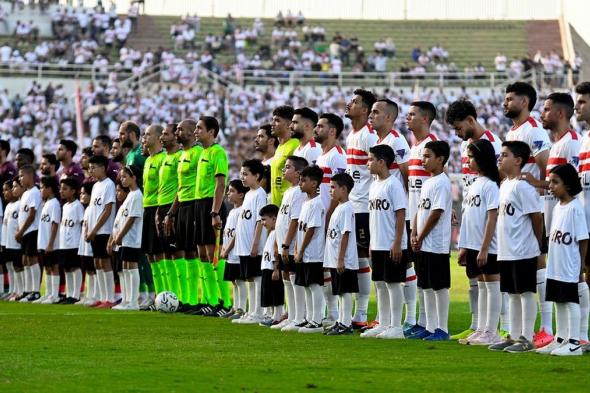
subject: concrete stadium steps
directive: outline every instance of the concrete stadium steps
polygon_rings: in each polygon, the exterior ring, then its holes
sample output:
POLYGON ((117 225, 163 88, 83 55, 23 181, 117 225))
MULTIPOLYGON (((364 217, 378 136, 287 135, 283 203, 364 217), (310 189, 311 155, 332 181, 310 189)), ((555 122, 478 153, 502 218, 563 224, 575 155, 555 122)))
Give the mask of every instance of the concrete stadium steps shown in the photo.
POLYGON ((571 27, 571 32, 574 49, 582 58, 583 61, 580 78, 580 81, 585 81, 590 80, 590 46, 585 41, 573 27, 571 27))
POLYGON ((127 45, 132 48, 144 51, 150 48, 154 50, 161 46, 165 48, 170 46, 171 40, 170 41, 169 26, 165 33, 162 32, 162 25, 157 23, 157 18, 150 15, 141 15, 139 17, 136 31, 132 32, 128 38, 127 45))
POLYGON ((552 50, 556 51, 559 55, 563 55, 563 50, 561 42, 561 37, 559 23, 557 20, 537 20, 535 21, 528 21, 526 29, 528 41, 528 52, 532 56, 540 49, 544 54, 552 50))
MULTIPOLYGON (((397 46, 397 57, 388 61, 388 70, 398 69, 404 62, 411 62, 410 53, 416 45, 425 50, 440 42, 450 53, 450 61, 455 62, 461 70, 468 63, 475 64, 481 61, 488 70, 493 69, 493 60, 498 52, 503 52, 509 59, 515 56, 521 57, 528 52, 527 21, 389 21, 377 20, 371 21, 349 20, 307 20, 308 25, 322 25, 326 30, 327 45, 335 33, 339 32, 348 37, 357 36, 367 55, 373 52, 373 43, 381 38, 391 37, 397 46)), ((222 34, 224 18, 216 18, 202 17, 200 31, 197 35, 197 43, 202 43, 207 33, 222 34)), ((169 32, 170 25, 179 22, 179 17, 161 16, 154 16, 153 21, 158 30, 160 37, 167 39, 167 47, 173 47, 169 32)), ((258 43, 270 43, 274 20, 264 18, 265 31, 258 43)), ((253 18, 236 18, 236 25, 249 28, 253 25, 253 18)), ((231 61, 233 55, 226 53, 218 56, 219 61, 231 61)), ((257 48, 246 48, 246 54, 254 53, 257 48)))

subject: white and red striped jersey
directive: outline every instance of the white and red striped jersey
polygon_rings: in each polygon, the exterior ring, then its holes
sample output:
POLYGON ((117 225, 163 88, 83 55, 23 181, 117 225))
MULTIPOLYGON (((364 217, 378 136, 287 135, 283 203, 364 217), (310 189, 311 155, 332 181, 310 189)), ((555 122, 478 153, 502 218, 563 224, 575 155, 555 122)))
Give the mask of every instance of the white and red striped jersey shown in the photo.
POLYGON ((403 186, 405 183, 398 165, 406 163, 410 160, 410 147, 404 136, 393 128, 384 138, 378 140, 376 144, 384 144, 390 146, 393 150, 395 154, 395 160, 390 167, 390 174, 396 177, 403 186))
POLYGON ((507 141, 521 141, 527 143, 531 150, 531 156, 529 160, 522 170, 522 172, 529 172, 536 178, 540 180, 542 175, 538 166, 536 165, 535 158, 539 153, 549 149, 551 145, 548 134, 544 129, 539 126, 536 120, 530 117, 523 124, 518 127, 514 127, 507 133, 506 138, 507 141))
POLYGON ((326 209, 328 208, 331 200, 330 191, 330 181, 332 176, 336 174, 345 172, 347 166, 346 155, 344 151, 340 146, 336 145, 328 152, 319 156, 316 163, 318 167, 320 167, 324 173, 322 181, 320 185, 320 198, 326 209))
POLYGON ((303 147, 299 146, 294 150, 293 155, 306 159, 309 165, 316 165, 318 157, 322 154, 322 150, 320 145, 313 139, 309 140, 303 147))
MULTIPOLYGON (((474 182, 478 175, 477 173, 469 169, 469 160, 467 148, 474 140, 470 139, 467 141, 463 141, 461 144, 461 161, 462 169, 463 191, 462 189, 463 197, 463 204, 467 202, 467 197, 470 185, 474 182)), ((502 142, 498 136, 487 129, 482 135, 480 139, 488 140, 492 143, 497 159, 501 152, 501 146, 502 142)))
MULTIPOLYGON (((569 163, 577 169, 578 169, 580 149, 581 145, 580 138, 576 132, 569 129, 560 139, 553 144, 550 150, 549 156, 547 164, 545 180, 549 181, 549 174, 551 170, 558 165, 569 163)), ((551 231, 551 224, 554 208, 557 203, 557 197, 556 199, 550 190, 545 190, 544 197, 544 217, 546 233, 548 235, 551 231)))
POLYGON ((367 166, 369 149, 377 143, 378 137, 370 125, 367 124, 361 129, 357 131, 351 131, 347 138, 347 166, 346 171, 354 180, 354 186, 349 195, 350 200, 356 213, 368 213, 369 193, 370 185, 373 179, 367 166))
POLYGON ((584 209, 588 226, 588 231, 590 234, 590 131, 585 134, 581 142, 581 147, 579 155, 579 169, 581 183, 582 187, 582 191, 579 196, 579 199, 584 209))
POLYGON ((425 171, 422 162, 422 156, 425 145, 429 142, 439 140, 434 134, 430 133, 421 141, 413 145, 410 150, 410 154, 408 176, 408 183, 409 201, 408 206, 409 214, 409 218, 413 220, 418 210, 418 206, 420 202, 420 195, 421 189, 425 181, 431 176, 430 173, 425 171))

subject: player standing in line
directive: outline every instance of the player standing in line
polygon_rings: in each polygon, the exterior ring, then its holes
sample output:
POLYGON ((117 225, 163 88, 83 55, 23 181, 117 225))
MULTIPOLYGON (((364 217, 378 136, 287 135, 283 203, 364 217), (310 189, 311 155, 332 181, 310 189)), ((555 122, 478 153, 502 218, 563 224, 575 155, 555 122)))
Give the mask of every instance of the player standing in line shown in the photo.
POLYGON ((260 210, 261 222, 268 234, 263 251, 261 266, 262 279, 261 284, 261 306, 269 309, 269 317, 265 318, 259 325, 269 327, 278 325, 284 315, 284 286, 281 280, 281 274, 278 261, 276 258, 276 235, 275 226, 279 208, 274 205, 266 205, 260 210))
POLYGON ((293 155, 305 158, 309 165, 315 165, 318 158, 322 152, 320 145, 314 140, 314 130, 318 121, 318 117, 317 113, 307 107, 295 109, 293 117, 290 126, 293 137, 299 140, 299 146, 294 150, 293 155))
POLYGON ((168 222, 173 222, 175 217, 176 248, 180 257, 173 262, 177 265, 180 284, 179 299, 186 304, 180 311, 194 314, 206 305, 198 304, 199 286, 203 290, 197 259, 195 212, 195 196, 197 169, 198 161, 203 149, 200 145, 196 145, 194 132, 196 127, 196 121, 192 119, 185 119, 178 124, 175 133, 177 142, 183 146, 178 162, 178 190, 175 200, 166 215, 165 223, 168 227, 168 222))
POLYGON ((92 250, 91 243, 86 240, 85 235, 90 217, 91 211, 89 208, 91 197, 91 195, 94 184, 93 182, 85 181, 80 188, 80 202, 84 208, 84 212, 82 226, 82 230, 78 247, 78 255, 81 257, 83 270, 86 275, 86 279, 85 283, 86 291, 85 297, 75 304, 89 306, 93 305, 98 300, 98 283, 92 250))
POLYGON ((333 295, 338 296, 340 300, 339 314, 335 323, 324 332, 325 335, 344 335, 353 333, 352 324, 352 294, 358 292, 358 259, 356 246, 355 219, 354 208, 347 197, 354 186, 354 180, 347 173, 340 173, 334 175, 330 181, 332 200, 337 201, 338 205, 330 218, 326 235, 326 244, 323 263, 324 269, 329 267, 332 280, 331 288, 333 295))
MULTIPOLYGON (((430 132, 430 127, 436 116, 436 109, 432 103, 425 101, 414 101, 411 105, 406 116, 407 125, 416 140, 414 144, 411 146, 408 173, 408 207, 410 220, 413 220, 418 211, 418 206, 420 202, 420 193, 424 182, 430 177, 430 173, 424 169, 422 161, 423 151, 427 143, 438 139, 437 136, 430 132)), ((407 337, 416 334, 425 334, 426 318, 424 300, 424 294, 419 285, 420 280, 418 276, 417 289, 419 304, 418 319, 414 327, 404 326, 404 333, 407 337)), ((411 246, 409 250, 409 257, 411 262, 417 262, 411 246)))
POLYGON ((200 258, 196 261, 201 264, 201 270, 204 280, 205 302, 207 306, 200 312, 204 315, 218 317, 227 314, 232 304, 230 289, 223 279, 225 264, 225 260, 221 259, 215 262, 216 237, 220 236, 227 214, 223 201, 229 168, 227 155, 224 149, 216 141, 219 131, 219 123, 214 117, 204 116, 199 119, 196 126, 195 133, 196 140, 201 143, 203 150, 198 161, 196 181, 196 202, 195 206, 196 232, 196 241, 200 258))
POLYGON ((122 273, 124 282, 123 286, 124 290, 121 303, 113 307, 114 310, 124 310, 128 311, 139 310, 138 298, 139 296, 139 260, 141 252, 143 219, 143 197, 138 183, 141 178, 141 172, 139 168, 135 166, 126 166, 121 169, 120 176, 121 185, 129 189, 129 193, 117 212, 112 233, 109 240, 109 247, 112 251, 115 245, 119 247, 120 259, 122 262, 122 273))
MULTIPOLYGON (((545 174, 549 155, 550 142, 547 134, 530 115, 536 103, 537 97, 536 91, 530 84, 523 82, 516 82, 507 86, 504 102, 504 115, 512 120, 513 126, 506 136, 506 141, 521 141, 527 143, 531 151, 531 156, 521 172, 529 173, 540 181, 545 174)), ((535 344, 545 345, 553 340, 552 315, 552 304, 545 301, 545 263, 546 245, 544 236, 540 254, 538 260, 536 284, 537 288, 541 319, 540 330, 536 333, 534 338, 535 344)), ((550 228, 545 228, 548 233, 550 228)))
POLYGON ((279 144, 276 149, 274 157, 271 163, 271 203, 280 206, 284 192, 291 186, 285 180, 282 173, 287 157, 293 154, 298 145, 298 140, 292 137, 292 133, 290 128, 290 124, 293 117, 294 109, 290 106, 279 106, 273 111, 271 124, 273 136, 277 138, 279 144))
MULTIPOLYGON (((368 196, 370 185, 373 179, 367 166, 369 149, 376 144, 378 139, 377 135, 368 123, 368 118, 376 98, 372 92, 361 89, 355 89, 352 98, 346 107, 345 116, 351 120, 352 129, 346 140, 347 166, 346 172, 354 179, 355 184, 349 196, 355 211, 356 236, 357 240, 357 252, 359 260, 359 270, 358 275, 359 291, 356 297, 355 312, 352 323, 354 329, 360 329, 367 326, 367 314, 371 285, 369 250, 370 235, 369 226, 368 196)), ((328 211, 328 216, 332 213, 328 211)))
MULTIPOLYGON (((450 104, 446 114, 446 122, 454 129, 457 136, 462 139, 460 151, 461 153, 462 178, 463 182, 462 192, 463 196, 463 205, 462 209, 464 210, 467 202, 467 196, 471 185, 478 177, 478 173, 470 169, 470 159, 468 155, 467 147, 473 142, 481 139, 490 141, 495 152, 496 160, 501 151, 501 141, 498 136, 483 127, 477 120, 477 113, 474 106, 470 101, 461 99, 450 104)), ((470 328, 452 336, 451 339, 456 340, 465 339, 473 333, 477 328, 479 318, 478 311, 478 292, 480 291, 478 277, 467 275, 469 282, 469 299, 472 318, 470 328)), ((502 318, 503 325, 501 330, 508 330, 506 329, 507 318, 502 318)), ((464 265, 466 261, 460 258, 459 263, 464 265)), ((466 268, 466 273, 476 273, 475 269, 469 272, 466 268)))
MULTIPOLYGON (((287 299, 288 313, 288 318, 275 325, 271 326, 272 329, 283 329, 289 325, 296 325, 305 319, 305 289, 301 286, 295 285, 296 267, 294 260, 295 248, 295 241, 298 224, 298 220, 303 202, 307 199, 307 195, 301 191, 299 184, 301 172, 307 166, 307 162, 304 158, 296 156, 288 156, 282 175, 292 185, 284 194, 275 225, 276 251, 278 255, 278 262, 281 271, 287 299)), ((296 329, 292 326, 289 328, 296 329)))
MULTIPOLYGON (((99 135, 93 139, 92 146, 92 156, 101 156, 107 159, 106 173, 109 178, 114 182, 116 181, 119 169, 119 164, 108 158, 111 147, 112 142, 111 138, 107 135, 99 135)), ((94 182, 96 180, 91 173, 88 174, 92 177, 94 182)))
MULTIPOLYGON (((33 302, 36 303, 41 303, 50 298, 55 299, 59 299, 59 260, 58 256, 59 232, 59 226, 61 219, 61 207, 58 198, 58 182, 55 176, 43 176, 40 182, 40 191, 43 202, 40 219, 37 242, 37 248, 43 264, 45 272, 45 282, 46 294, 33 302)), ((73 304, 79 300, 79 298, 74 298, 72 293, 73 285, 72 279, 73 273, 67 272, 66 274, 67 297, 59 302, 65 304, 73 304), (71 285, 67 285, 68 281, 71 285)), ((81 273, 77 273, 81 275, 78 284, 82 283, 81 273)))
POLYGON ((141 133, 140 128, 134 121, 125 121, 120 126, 118 131, 119 139, 123 149, 130 141, 131 145, 129 151, 125 156, 125 165, 130 166, 135 166, 140 169, 143 168, 146 158, 142 151, 140 136, 141 133))
POLYGON ((41 271, 38 257, 37 240, 41 209, 41 195, 39 190, 35 184, 35 170, 33 166, 27 164, 19 167, 19 174, 20 184, 24 190, 20 200, 18 219, 18 229, 15 234, 15 238, 21 245, 23 258, 23 264, 25 273, 24 278, 25 291, 19 301, 22 302, 31 302, 40 298, 39 288, 41 277, 41 271))
POLYGON ((272 128, 270 124, 264 124, 259 127, 254 142, 255 150, 261 154, 261 159, 262 163, 266 166, 270 166, 275 153, 279 143, 277 138, 272 134, 272 128))
POLYGON ((249 189, 245 196, 241 212, 236 225, 235 243, 236 253, 240 260, 240 278, 248 282, 248 312, 239 319, 234 319, 231 323, 246 324, 259 324, 262 320, 262 311, 260 299, 261 289, 261 256, 265 240, 265 233, 262 226, 259 212, 267 203, 267 196, 260 184, 263 177, 265 168, 259 160, 246 160, 242 165, 240 174, 243 185, 249 189))
POLYGON ((235 179, 230 181, 228 185, 227 198, 229 202, 233 204, 233 208, 229 211, 223 234, 223 247, 220 253, 220 258, 225 259, 226 263, 224 274, 224 280, 233 283, 233 306, 229 313, 221 317, 233 319, 239 319, 244 315, 247 304, 247 291, 245 281, 241 279, 239 258, 236 252, 236 243, 235 239, 237 223, 246 193, 248 192, 248 188, 243 185, 241 180, 235 179))
POLYGON ((23 260, 21 244, 14 238, 19 226, 18 218, 20 207, 20 200, 23 192, 24 191, 17 176, 14 180, 9 180, 3 185, 4 197, 7 202, 6 209, 3 216, 9 220, 6 224, 6 231, 3 231, 6 237, 5 250, 7 257, 13 263, 15 282, 13 295, 7 300, 12 301, 16 301, 21 297, 24 292, 25 274, 23 266, 23 260))
POLYGON ((11 187, 7 181, 3 185, 2 196, 6 209, 2 209, 2 227, 0 241, 2 260, 3 263, 6 268, 6 273, 8 276, 9 287, 8 292, 2 295, 1 300, 9 300, 15 293, 15 282, 16 280, 14 266, 10 253, 6 247, 7 241, 8 224, 10 219, 9 214, 12 214, 8 210, 8 204, 12 202, 11 187))
POLYGON ((156 293, 159 293, 165 289, 166 272, 165 274, 163 247, 161 241, 157 233, 157 229, 155 223, 158 209, 159 174, 162 164, 166 155, 160 143, 160 139, 163 129, 160 125, 151 125, 146 128, 143 138, 143 143, 149 154, 146 160, 143 169, 143 218, 142 241, 141 250, 146 253, 149 261, 156 293))
MULTIPOLYGON (((66 274, 66 289, 69 293, 66 298, 76 299, 76 303, 81 300, 80 291, 83 280, 81 258, 78 254, 84 216, 84 208, 78 199, 77 196, 80 185, 77 178, 73 177, 67 177, 60 181, 60 195, 61 199, 64 203, 61 216, 61 223, 59 224, 58 247, 66 274)), ((59 284, 59 276, 47 276, 53 278, 53 298, 56 298, 59 284)), ((46 302, 51 304, 53 299, 50 297, 46 302)), ((88 280, 86 285, 89 285, 88 280)))
POLYGON ((323 331, 322 323, 324 308, 324 298, 322 288, 324 281, 324 273, 323 269, 325 238, 325 208, 318 195, 318 189, 323 177, 323 171, 315 165, 302 170, 300 183, 301 191, 307 194, 308 199, 303 203, 299 217, 296 241, 295 261, 296 265, 296 285, 305 287, 306 321, 299 329, 298 333, 319 333, 323 331))
POLYGON ((583 280, 582 262, 586 256, 588 245, 588 234, 584 211, 576 196, 582 190, 577 170, 571 164, 562 164, 552 168, 549 176, 550 188, 555 198, 559 200, 552 213, 553 217, 549 241, 548 263, 547 270, 547 299, 554 302, 556 307, 556 334, 553 342, 541 349, 537 349, 537 353, 542 353, 563 356, 583 355, 583 352, 579 336, 581 318, 578 291, 578 283, 583 280))
POLYGON ((91 157, 89 161, 90 167, 90 175, 97 180, 92 189, 90 201, 88 209, 90 211, 86 225, 86 230, 83 235, 86 241, 90 242, 95 265, 99 299, 90 306, 100 308, 110 308, 115 305, 114 290, 114 275, 112 267, 111 259, 107 251, 107 245, 109 237, 112 232, 115 210, 115 184, 107 175, 108 158, 99 155, 91 157))
POLYGON ((540 251, 543 224, 542 209, 538 192, 527 182, 522 179, 522 171, 530 156, 530 148, 524 141, 505 141, 499 161, 499 170, 507 177, 501 182, 499 198, 499 215, 497 225, 498 257, 500 264, 500 273, 501 291, 509 293, 510 335, 502 342, 488 346, 490 350, 520 353, 534 350, 533 335, 537 310, 535 300, 537 261, 540 251))
POLYGON ((395 175, 390 172, 396 156, 393 149, 387 144, 378 144, 370 149, 368 164, 370 172, 377 178, 372 182, 369 194, 369 217, 370 229, 372 234, 370 244, 372 267, 372 278, 377 290, 379 325, 365 331, 360 337, 374 337, 388 339, 404 339, 401 321, 404 301, 402 283, 406 282, 406 274, 408 262, 406 224, 407 195, 403 186, 395 175))
POLYGON ((443 141, 430 141, 423 148, 423 164, 424 170, 432 175, 424 183, 421 189, 418 211, 412 225, 412 246, 417 254, 418 278, 418 286, 423 289, 427 324, 425 330, 409 337, 415 339, 423 339, 427 341, 442 341, 449 340, 448 327, 449 294, 450 282, 450 253, 452 206, 451 183, 444 171, 450 152, 449 144, 443 141))
POLYGON ((57 172, 60 181, 68 177, 73 177, 79 182, 80 186, 84 180, 84 174, 80 166, 72 160, 76 154, 78 147, 76 143, 73 140, 61 139, 56 152, 57 159, 61 164, 57 172))
POLYGON ((168 221, 168 226, 164 225, 165 219, 176 197, 178 190, 178 163, 181 151, 176 139, 175 132, 177 124, 173 123, 165 126, 160 137, 160 142, 165 151, 164 157, 158 173, 158 182, 157 203, 158 207, 156 215, 157 221, 157 233, 163 248, 164 256, 160 270, 165 280, 166 289, 178 295, 180 286, 179 277, 180 277, 175 260, 182 257, 176 252, 175 243, 176 243, 173 224, 176 220, 176 216, 172 216, 168 221))
MULTIPOLYGON (((586 221, 589 227, 588 232, 590 232, 590 134, 588 130, 582 139, 579 157, 580 161, 579 170, 582 187, 579 200, 585 212, 586 217, 586 221)), ((583 267, 585 267, 585 280, 581 280, 578 284, 578 290, 580 301, 581 320, 580 329, 580 339, 583 344, 584 351, 590 351, 590 346, 588 343, 588 327, 589 309, 584 307, 590 303, 588 284, 590 281, 590 259, 587 252, 585 261, 583 261, 583 267)), ((576 88, 577 97, 575 106, 576 118, 578 122, 585 122, 590 125, 590 82, 581 82, 576 88)))
MULTIPOLYGON (((390 173, 398 179, 402 185, 406 193, 406 199, 408 199, 407 191, 408 187, 408 164, 410 157, 410 148, 405 138, 401 133, 394 129, 394 124, 398 116, 399 111, 398 104, 388 99, 380 99, 373 106, 369 118, 369 122, 376 132, 379 138, 377 144, 382 144, 390 146, 393 150, 395 155, 395 159, 390 168, 390 173)), ((416 301, 417 281, 415 269, 408 258, 408 263, 405 282, 403 287, 404 301, 406 305, 406 313, 404 325, 407 330, 416 324, 416 301)), ((406 207, 406 217, 405 219, 406 231, 409 232, 410 224, 409 210, 406 207)), ((408 239, 407 249, 412 249, 408 239)))
POLYGON ((496 224, 498 214, 500 177, 497 165, 496 150, 489 140, 481 138, 469 143, 466 149, 468 172, 478 174, 474 181, 469 180, 469 191, 464 198, 462 220, 459 241, 459 260, 465 265, 468 277, 477 277, 478 296, 477 313, 478 319, 474 332, 467 337, 458 339, 459 343, 475 345, 490 345, 501 341, 497 328, 502 299, 500 288, 500 266, 497 260, 496 224))

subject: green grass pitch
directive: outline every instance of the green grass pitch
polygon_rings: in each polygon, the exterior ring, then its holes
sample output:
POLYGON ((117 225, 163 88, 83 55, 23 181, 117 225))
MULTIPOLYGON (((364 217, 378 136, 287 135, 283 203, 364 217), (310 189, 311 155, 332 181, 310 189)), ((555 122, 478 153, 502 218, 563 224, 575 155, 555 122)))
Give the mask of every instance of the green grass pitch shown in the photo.
MULTIPOLYGON (((239 326, 224 320, 193 316, 88 309, 76 306, 14 304, 2 302, 0 309, 0 392, 185 392, 375 392, 412 391, 543 392, 588 391, 587 382, 590 371, 590 357, 560 358, 529 354, 493 353, 484 348, 463 346, 455 342, 429 343, 406 340, 365 340, 355 336, 333 337, 281 333, 257 326, 239 326)), ((450 310, 450 330, 455 333, 467 327, 470 319, 467 302, 467 282, 462 268, 453 267, 452 303, 450 310)), ((376 311, 373 302, 369 310, 376 311)))

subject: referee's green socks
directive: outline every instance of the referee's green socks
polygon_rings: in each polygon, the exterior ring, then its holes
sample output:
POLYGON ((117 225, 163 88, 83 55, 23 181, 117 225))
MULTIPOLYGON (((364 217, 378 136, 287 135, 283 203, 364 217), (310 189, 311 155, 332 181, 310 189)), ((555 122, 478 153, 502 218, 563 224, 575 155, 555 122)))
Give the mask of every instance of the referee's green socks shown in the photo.
POLYGON ((159 260, 151 263, 151 268, 152 276, 156 293, 158 294, 165 289, 165 284, 164 269, 163 260, 159 260))
POLYGON ((198 304, 199 273, 199 261, 197 258, 187 259, 188 284, 188 300, 189 304, 194 305, 198 304))
POLYGON ((179 281, 177 273, 175 267, 174 260, 170 259, 164 259, 163 262, 166 280, 167 290, 171 291, 178 296, 179 290, 179 281))
POLYGON ((187 261, 185 258, 179 258, 174 261, 176 272, 179 282, 179 290, 177 294, 180 300, 184 303, 189 303, 188 290, 188 282, 187 261))
POLYGON ((223 306, 227 308, 231 308, 233 304, 232 300, 231 291, 231 283, 224 280, 224 273, 226 262, 224 259, 219 259, 216 267, 215 268, 216 277, 221 299, 223 300, 223 306))
POLYGON ((203 277, 205 282, 205 286, 204 291, 206 296, 207 304, 213 306, 217 306, 219 303, 219 293, 216 274, 212 263, 208 261, 203 261, 201 265, 203 269, 203 277))

